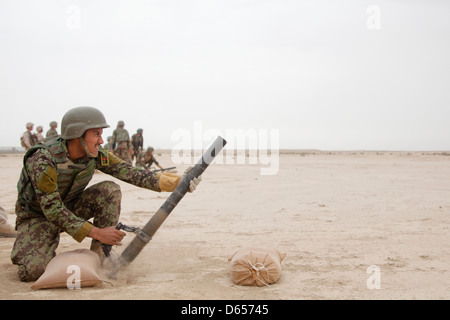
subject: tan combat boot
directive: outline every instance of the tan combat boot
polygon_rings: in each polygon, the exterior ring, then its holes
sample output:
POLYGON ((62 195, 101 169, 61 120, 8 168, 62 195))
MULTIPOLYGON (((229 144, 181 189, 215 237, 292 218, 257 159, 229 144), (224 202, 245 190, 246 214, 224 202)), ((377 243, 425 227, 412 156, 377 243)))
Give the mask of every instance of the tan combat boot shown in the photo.
POLYGON ((101 265, 106 258, 106 257, 103 251, 102 247, 102 243, 99 241, 94 239, 91 243, 90 250, 94 252, 99 256, 101 265))
POLYGON ((17 233, 14 229, 7 221, 7 214, 5 210, 1 207, 0 208, 0 237, 5 237, 12 238, 16 237, 17 233))

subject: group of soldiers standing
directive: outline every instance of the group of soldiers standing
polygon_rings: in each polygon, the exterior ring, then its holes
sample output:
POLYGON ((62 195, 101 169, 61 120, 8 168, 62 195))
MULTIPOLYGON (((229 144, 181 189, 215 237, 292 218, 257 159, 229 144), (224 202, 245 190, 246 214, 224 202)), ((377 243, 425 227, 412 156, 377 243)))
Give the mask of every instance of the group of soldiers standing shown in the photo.
MULTIPOLYGON (((39 125, 36 129, 36 133, 33 132, 34 124, 30 122, 26 123, 27 130, 22 135, 20 139, 22 147, 23 147, 27 150, 44 139, 45 138, 58 135, 58 132, 56 131, 57 125, 57 121, 51 121, 50 124, 50 129, 46 132, 46 136, 44 138, 43 131, 43 127, 39 125)), ((9 224, 7 220, 7 214, 5 210, 0 206, 0 237, 16 237, 17 233, 14 228, 14 227, 9 224)))
POLYGON ((137 167, 142 167, 148 169, 154 164, 161 169, 163 169, 153 155, 154 147, 148 147, 144 153, 143 129, 139 128, 131 137, 125 127, 125 121, 119 120, 117 126, 112 135, 107 138, 108 142, 102 148, 114 153, 117 156, 131 165, 135 165, 137 167))
MULTIPOLYGON (((126 131, 124 121, 120 120, 117 125, 117 128, 114 130, 112 135, 107 138, 108 142, 102 147, 105 149, 113 153, 131 165, 148 169, 154 164, 161 169, 163 169, 153 155, 154 147, 149 147, 144 151, 143 129, 139 128, 136 133, 131 136, 131 139, 127 129, 126 131)), ((56 121, 52 121, 50 124, 50 128, 46 133, 44 138, 43 131, 43 127, 39 125, 36 129, 36 133, 33 132, 34 124, 29 121, 26 125, 27 131, 24 132, 21 138, 21 145, 27 150, 44 139, 45 138, 58 135, 56 121)))
MULTIPOLYGON (((119 121, 116 128, 113 132, 112 136, 108 137, 108 143, 103 146, 103 148, 113 153, 128 163, 137 167, 148 169, 154 164, 162 170, 163 169, 153 155, 154 147, 149 147, 144 151, 143 129, 137 129, 137 132, 130 137, 128 131, 124 128, 125 124, 124 121, 119 121)), ((58 126, 56 121, 50 121, 50 128, 44 136, 42 126, 38 126, 35 133, 33 132, 34 124, 31 122, 26 123, 27 131, 24 132, 21 137, 21 145, 27 150, 36 144, 49 137, 58 136, 57 128, 58 126)), ((7 223, 5 211, 0 206, 0 237, 15 237, 16 235, 15 229, 7 223)))
POLYGON ((33 145, 37 144, 45 138, 58 135, 58 132, 56 130, 57 126, 57 122, 55 121, 51 121, 49 125, 50 125, 50 129, 46 132, 46 134, 44 138, 43 131, 43 127, 39 125, 36 129, 36 133, 33 132, 34 125, 31 121, 26 124, 27 131, 25 131, 21 137, 21 144, 26 150, 30 149, 33 145))

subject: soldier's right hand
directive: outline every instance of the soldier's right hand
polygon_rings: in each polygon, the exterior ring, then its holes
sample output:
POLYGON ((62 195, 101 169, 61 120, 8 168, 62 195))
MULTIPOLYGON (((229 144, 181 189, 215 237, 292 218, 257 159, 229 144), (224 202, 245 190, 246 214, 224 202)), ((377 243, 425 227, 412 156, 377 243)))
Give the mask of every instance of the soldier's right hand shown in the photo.
POLYGON ((110 227, 102 228, 93 227, 88 235, 88 236, 101 242, 108 245, 122 245, 121 241, 126 234, 125 232, 118 230, 113 226, 110 227))

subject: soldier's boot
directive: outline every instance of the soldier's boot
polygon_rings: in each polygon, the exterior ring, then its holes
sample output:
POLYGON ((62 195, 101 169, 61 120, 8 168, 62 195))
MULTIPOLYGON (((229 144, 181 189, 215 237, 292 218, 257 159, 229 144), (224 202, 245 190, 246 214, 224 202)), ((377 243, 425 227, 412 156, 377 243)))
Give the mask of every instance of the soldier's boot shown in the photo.
POLYGON ((106 257, 102 248, 102 244, 100 241, 96 240, 92 240, 90 248, 90 250, 97 254, 99 256, 101 264, 103 264, 103 263, 106 258, 106 257))
POLYGON ((120 267, 116 258, 112 256, 108 258, 106 257, 104 252, 102 248, 102 244, 101 242, 97 240, 92 240, 90 250, 96 253, 100 258, 100 264, 102 272, 110 279, 116 279, 116 275, 120 267))
POLYGON ((4 237, 15 238, 17 235, 17 233, 12 226, 8 224, 7 219, 7 214, 5 210, 1 207, 0 208, 0 237, 4 237))
POLYGON ((0 237, 15 238, 17 235, 17 233, 11 225, 10 225, 5 221, 0 220, 0 237))

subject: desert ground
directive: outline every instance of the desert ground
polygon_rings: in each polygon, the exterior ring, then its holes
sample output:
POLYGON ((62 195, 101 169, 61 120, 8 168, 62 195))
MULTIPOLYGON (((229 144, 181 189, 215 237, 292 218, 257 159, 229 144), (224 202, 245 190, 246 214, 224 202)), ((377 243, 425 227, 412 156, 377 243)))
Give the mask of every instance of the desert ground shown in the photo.
MULTIPOLYGON (((19 282, 16 266, 11 263, 10 254, 14 239, 0 237, 0 300, 41 299, 156 299, 160 300, 257 299, 269 300, 326 299, 450 299, 450 154, 445 152, 367 152, 281 151, 278 172, 272 175, 261 175, 261 164, 213 163, 203 175, 203 179, 195 192, 184 197, 137 258, 113 280, 104 277, 101 285, 77 290, 59 289, 31 290, 32 283, 19 282), (281 278, 271 286, 249 287, 235 285, 231 278, 229 257, 238 250, 247 247, 273 248, 287 254, 283 261, 281 278)), ((169 195, 138 188, 99 172, 90 183, 108 180, 116 181, 123 188, 121 222, 133 226, 143 227, 169 195)), ((1 154, 0 159, 0 204, 8 213, 8 222, 15 224, 14 207, 17 195, 16 186, 22 163, 22 154, 1 154)), ((89 247, 90 238, 78 243, 63 232, 57 253, 89 247)), ((156 157, 165 168, 173 165, 169 151, 157 151, 156 157)), ((135 236, 128 233, 122 246, 113 248, 113 255, 118 255, 135 236)), ((178 173, 182 173, 189 165, 177 165, 178 173)))

